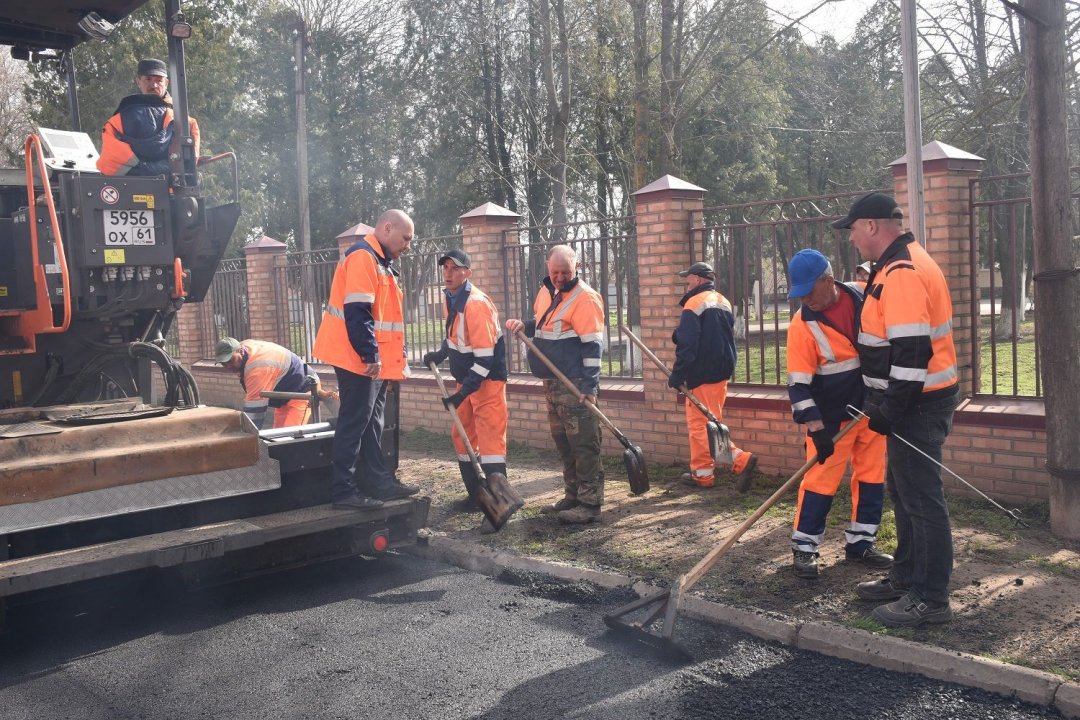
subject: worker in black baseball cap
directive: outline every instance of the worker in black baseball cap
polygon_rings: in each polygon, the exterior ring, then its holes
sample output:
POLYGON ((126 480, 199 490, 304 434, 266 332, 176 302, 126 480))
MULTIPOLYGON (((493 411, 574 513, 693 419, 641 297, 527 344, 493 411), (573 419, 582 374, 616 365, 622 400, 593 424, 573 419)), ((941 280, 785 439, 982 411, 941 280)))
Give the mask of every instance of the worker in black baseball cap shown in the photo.
POLYGON ((903 214, 894 198, 882 193, 874 192, 859 197, 851 206, 846 216, 832 223, 832 227, 839 229, 850 229, 853 223, 859 219, 872 219, 879 220, 888 219, 899 220, 903 219, 903 214))

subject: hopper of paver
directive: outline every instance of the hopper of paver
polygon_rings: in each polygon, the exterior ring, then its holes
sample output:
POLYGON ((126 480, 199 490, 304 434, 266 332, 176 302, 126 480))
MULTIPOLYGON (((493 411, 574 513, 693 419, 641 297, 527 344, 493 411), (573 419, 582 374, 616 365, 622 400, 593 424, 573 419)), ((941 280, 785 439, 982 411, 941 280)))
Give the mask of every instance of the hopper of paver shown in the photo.
POLYGON ((281 485, 277 462, 269 458, 255 428, 242 413, 231 409, 204 407, 176 410, 112 403, 87 412, 86 406, 0 413, 0 533, 4 533, 272 489, 281 485))

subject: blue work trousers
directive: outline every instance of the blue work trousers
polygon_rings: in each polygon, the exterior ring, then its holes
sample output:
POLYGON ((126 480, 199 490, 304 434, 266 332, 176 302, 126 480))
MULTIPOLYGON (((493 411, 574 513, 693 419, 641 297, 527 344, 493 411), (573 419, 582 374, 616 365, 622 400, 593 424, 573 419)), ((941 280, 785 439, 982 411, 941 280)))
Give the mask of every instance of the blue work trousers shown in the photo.
POLYGON ((384 492, 392 487, 394 478, 385 465, 381 443, 384 421, 384 410, 387 386, 386 381, 367 377, 335 367, 340 399, 340 405, 332 448, 332 468, 331 497, 334 502, 354 495, 371 496, 384 492))
POLYGON ((948 587, 953 565, 953 546, 949 514, 945 500, 940 467, 897 438, 902 437, 937 462, 941 462, 943 445, 952 427, 953 415, 959 400, 958 394, 912 406, 892 428, 893 433, 887 438, 887 487, 894 506, 897 541, 897 547, 890 577, 895 586, 908 588, 922 600, 937 603, 948 603, 948 587))

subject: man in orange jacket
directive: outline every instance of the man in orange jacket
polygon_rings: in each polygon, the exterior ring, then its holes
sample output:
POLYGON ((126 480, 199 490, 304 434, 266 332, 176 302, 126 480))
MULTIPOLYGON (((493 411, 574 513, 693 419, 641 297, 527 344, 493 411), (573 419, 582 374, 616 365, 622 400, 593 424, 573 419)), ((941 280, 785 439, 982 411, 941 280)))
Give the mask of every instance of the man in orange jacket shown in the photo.
POLYGON ((873 262, 860 319, 857 347, 867 396, 864 409, 871 430, 887 437, 887 487, 894 504, 897 541, 895 560, 887 578, 858 584, 856 591, 862 599, 879 602, 893 600, 874 609, 871 616, 886 627, 911 627, 948 622, 951 618, 948 589, 953 559, 953 540, 940 469, 943 445, 952 427, 953 414, 959 402, 957 362, 952 329, 952 303, 947 283, 941 269, 909 232, 904 232, 902 214, 893 197, 872 192, 856 200, 845 217, 833 223, 835 228, 851 230, 850 240, 864 259, 873 262))
MULTIPOLYGON (((450 249, 439 258, 445 285, 446 335, 439 350, 425 354, 422 361, 425 367, 432 363, 436 365, 449 358, 451 374, 457 382, 456 391, 443 402, 449 408, 455 408, 468 436, 467 441, 478 452, 480 464, 485 475, 496 473, 506 475, 506 441, 507 419, 506 386, 507 374, 504 337, 497 310, 491 299, 471 282, 471 259, 462 249, 450 249)), ((479 481, 463 440, 454 427, 452 435, 458 456, 459 470, 470 497, 468 504, 475 508, 474 497, 479 481)), ((481 533, 494 532, 494 527, 485 520, 481 527, 481 533)))
POLYGON ((561 372, 574 382, 578 392, 572 392, 530 351, 529 366, 534 376, 543 379, 550 431, 563 464, 564 498, 541 509, 544 514, 556 514, 560 522, 567 524, 587 524, 600 519, 604 495, 604 471, 600 456, 601 444, 600 422, 584 403, 597 403, 605 333, 605 311, 601 295, 578 277, 578 255, 569 245, 561 244, 551 248, 547 260, 548 276, 544 278, 534 303, 534 319, 509 319, 505 325, 510 333, 521 331, 533 338, 536 346, 561 372))
MULTIPOLYGON (((139 60, 135 82, 141 93, 126 96, 103 127, 101 153, 96 163, 99 171, 108 176, 169 176, 171 172, 170 151, 175 132, 172 101, 168 93, 168 73, 164 61, 150 58, 139 60)), ((200 154, 200 133, 198 124, 194 117, 189 117, 189 126, 196 157, 200 154)))
POLYGON ((874 545, 883 510, 885 470, 885 439, 863 423, 847 433, 835 447, 832 439, 844 425, 854 422, 846 407, 862 408, 865 392, 856 346, 857 318, 864 302, 860 284, 836 283, 829 260, 819 251, 805 248, 794 255, 789 262, 790 299, 800 299, 802 307, 792 315, 787 334, 788 390, 795 422, 807 426, 806 455, 817 459, 800 484, 792 537, 794 573, 800 578, 817 579, 819 550, 826 528, 826 518, 850 460, 851 520, 845 535, 846 559, 880 569, 890 568, 894 558, 877 550, 874 545))
POLYGON ((401 210, 388 210, 381 215, 373 232, 346 250, 334 273, 330 294, 313 348, 313 355, 334 367, 340 395, 340 404, 332 450, 331 497, 334 507, 345 509, 379 508, 383 501, 405 497, 417 493, 419 488, 398 483, 384 463, 381 443, 387 382, 401 380, 408 376, 404 340, 403 295, 392 262, 408 249, 414 230, 412 219, 401 210))
POLYGON ((257 427, 261 429, 268 406, 275 408, 273 428, 288 427, 304 424, 310 415, 310 402, 306 400, 270 400, 261 396, 262 391, 292 392, 305 393, 318 383, 317 377, 301 358, 288 349, 271 342, 248 339, 241 342, 229 336, 219 341, 216 348, 215 360, 226 368, 239 374, 241 385, 245 391, 243 410, 257 427))

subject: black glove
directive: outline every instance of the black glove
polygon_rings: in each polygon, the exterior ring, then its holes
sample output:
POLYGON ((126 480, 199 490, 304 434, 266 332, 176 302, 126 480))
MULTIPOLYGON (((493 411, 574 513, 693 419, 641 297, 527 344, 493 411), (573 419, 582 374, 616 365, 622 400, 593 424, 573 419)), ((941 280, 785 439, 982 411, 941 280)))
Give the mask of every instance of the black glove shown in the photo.
POLYGON ((835 449, 833 440, 827 429, 823 429, 808 432, 815 447, 817 455, 817 464, 823 464, 830 457, 834 454, 835 449))
POLYGON ((462 392, 458 391, 448 397, 443 398, 442 402, 447 409, 456 409, 461 405, 465 398, 465 396, 462 392))
POLYGON ((669 376, 667 385, 671 388, 678 390, 680 386, 684 384, 685 380, 680 373, 672 372, 669 376))
POLYGON ((438 351, 433 351, 425 354, 422 359, 422 363, 424 367, 428 367, 432 364, 438 366, 441 362, 443 358, 438 351))
POLYGON ((883 413, 880 406, 876 405, 870 405, 864 411, 868 418, 869 428, 876 433, 887 436, 891 433, 892 427, 892 423, 883 413))

